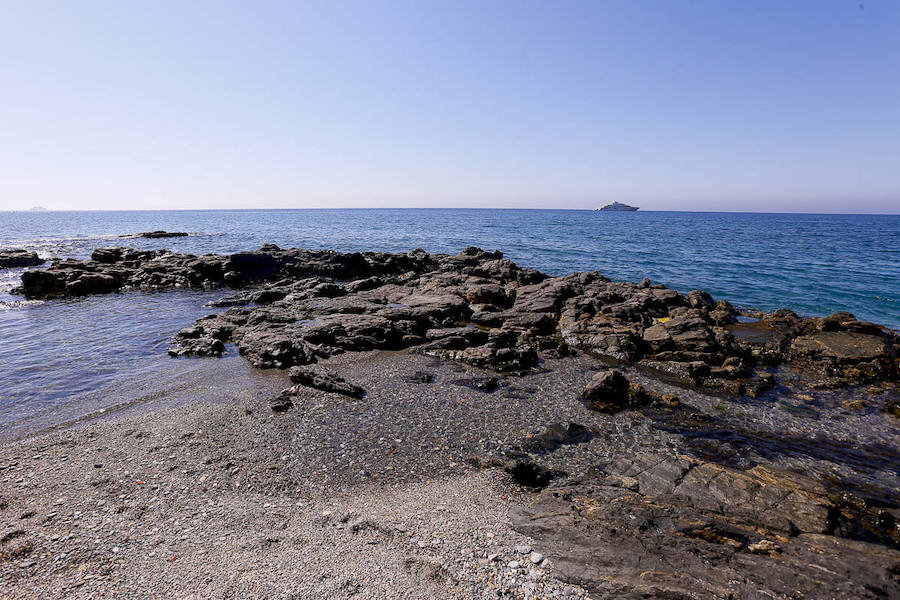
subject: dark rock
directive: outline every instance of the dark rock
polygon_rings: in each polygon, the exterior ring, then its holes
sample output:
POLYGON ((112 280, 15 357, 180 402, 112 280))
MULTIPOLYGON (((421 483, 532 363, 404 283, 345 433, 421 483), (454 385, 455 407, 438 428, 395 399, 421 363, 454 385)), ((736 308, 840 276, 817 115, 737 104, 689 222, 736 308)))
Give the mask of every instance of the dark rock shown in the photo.
POLYGON ((75 296, 79 296, 91 294, 103 294, 112 292, 118 290, 122 285, 120 280, 116 276, 100 273, 83 273, 77 279, 70 281, 66 284, 66 292, 70 295, 75 296))
POLYGON ((500 385, 499 381, 494 377, 472 377, 474 378, 462 379, 453 381, 454 384, 472 388, 483 392, 488 393, 495 391, 500 385))
POLYGON ((19 249, 9 249, 7 250, 0 250, 0 268, 26 267, 31 266, 37 266, 42 264, 47 261, 40 258, 37 253, 19 249))
POLYGON ((688 383, 697 384, 704 378, 710 375, 710 369, 709 365, 702 361, 673 361, 651 360, 643 360, 638 364, 663 374, 670 375, 683 382, 688 383))
POLYGON ((794 339, 790 346, 789 357, 796 362, 817 368, 828 374, 834 374, 858 380, 874 379, 882 377, 892 378, 896 376, 895 360, 898 353, 886 336, 859 333, 848 331, 823 331, 816 333, 800 336, 794 339))
POLYGON ((900 398, 894 397, 885 400, 883 407, 884 412, 892 415, 900 419, 900 398))
POLYGON ((478 465, 483 468, 500 467, 509 474, 512 480, 517 484, 535 491, 545 488, 555 480, 565 476, 564 472, 548 468, 536 462, 524 454, 512 452, 512 456, 502 458, 492 457, 478 461, 478 465))
POLYGON ((22 274, 22 291, 27 298, 45 298, 63 295, 66 291, 66 279, 64 273, 48 271, 28 271, 22 274))
POLYGON ((657 454, 639 454, 596 466, 594 479, 557 483, 539 493, 535 500, 510 512, 512 528, 533 538, 554 560, 554 575, 579 584, 598 597, 637 598, 799 597, 891 597, 900 552, 885 546, 838 537, 843 533, 853 534, 853 527, 835 527, 836 515, 847 511, 821 484, 798 474, 759 467, 740 471, 689 458, 657 454))
POLYGON ((597 373, 582 391, 581 396, 591 409, 603 412, 613 412, 642 405, 650 402, 654 399, 647 394, 642 386, 632 383, 618 370, 613 369, 597 373))
POLYGON ((416 371, 415 373, 407 377, 406 380, 413 383, 419 383, 428 384, 434 382, 434 376, 433 374, 421 371, 416 371))
POLYGON ((710 309, 714 308, 715 304, 714 300, 710 294, 700 290, 694 290, 689 292, 687 296, 689 304, 694 308, 701 308, 710 309))
POLYGON ((276 412, 284 412, 293 407, 293 402, 290 393, 283 393, 269 400, 270 408, 276 412))
POLYGON ((737 311, 725 301, 715 303, 709 295, 696 290, 684 296, 664 286, 610 281, 595 271, 553 278, 518 266, 497 253, 470 247, 458 255, 432 254, 419 250, 407 253, 343 253, 280 248, 269 243, 258 250, 224 256, 179 254, 163 250, 98 248, 90 261, 59 260, 44 271, 23 273, 20 291, 30 298, 77 296, 135 289, 250 287, 210 304, 232 308, 221 316, 229 325, 203 336, 176 338, 184 347, 175 354, 218 355, 224 342, 233 341, 255 367, 280 368, 308 364, 344 351, 409 350, 501 372, 523 374, 537 366, 541 358, 559 358, 576 349, 609 363, 640 364, 669 375, 684 385, 705 386, 731 394, 758 393, 775 382, 751 375, 757 368, 791 363, 833 382, 890 380, 897 378, 896 348, 900 337, 873 324, 860 322, 848 313, 836 313, 824 319, 804 319, 787 310, 758 315, 758 323, 734 323, 737 311))
POLYGON ((629 394, 629 380, 618 370, 607 370, 595 374, 592 379, 585 387, 581 393, 581 397, 586 400, 591 408, 605 410, 609 407, 616 407, 623 408, 628 405, 630 399, 629 394))
POLYGON ((237 343, 239 353, 250 361, 252 365, 258 368, 274 368, 285 369, 293 366, 310 364, 317 361, 317 357, 313 348, 303 340, 288 335, 283 331, 263 329, 252 329, 244 334, 237 343))
POLYGON ((561 446, 588 442, 594 437, 594 433, 585 426, 571 422, 561 422, 549 425, 525 441, 522 445, 523 449, 529 452, 544 453, 551 452, 561 446))
POLYGON ((150 231, 152 232, 145 232, 129 235, 123 235, 122 238, 162 238, 185 237, 190 234, 183 232, 150 231))
POLYGON ((323 391, 341 394, 349 397, 358 399, 363 397, 365 393, 364 389, 351 383, 347 382, 339 375, 331 370, 320 367, 316 368, 306 368, 296 367, 291 369, 290 374, 291 381, 300 385, 317 389, 323 391))

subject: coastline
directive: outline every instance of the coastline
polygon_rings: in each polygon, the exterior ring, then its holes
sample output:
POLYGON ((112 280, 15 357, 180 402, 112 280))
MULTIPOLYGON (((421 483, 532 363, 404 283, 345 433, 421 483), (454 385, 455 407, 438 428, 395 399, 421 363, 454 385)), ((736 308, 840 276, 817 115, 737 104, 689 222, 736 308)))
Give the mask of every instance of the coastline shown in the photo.
MULTIPOLYGON (((709 455, 712 447, 682 431, 665 430, 651 412, 597 413, 567 391, 589 382, 596 365, 585 356, 551 360, 544 371, 521 378, 502 378, 496 391, 483 392, 470 384, 491 372, 417 355, 378 352, 332 358, 326 363, 367 388, 366 398, 356 401, 310 389, 295 398, 295 410, 281 414, 270 411, 265 394, 223 395, 220 399, 168 405, 152 402, 135 413, 114 415, 0 446, 4 561, 0 562, 4 598, 162 597, 439 598, 586 597, 681 590, 684 597, 711 598, 725 590, 742 598, 754 591, 865 598, 874 584, 888 591, 888 571, 900 553, 882 544, 804 532, 795 538, 756 522, 779 549, 775 558, 713 539, 680 538, 705 551, 701 561, 683 548, 657 546, 671 537, 660 531, 644 531, 642 552, 595 534, 572 535, 566 546, 535 524, 554 493, 587 499, 591 487, 628 493, 639 488, 670 519, 687 509, 660 489, 666 473, 582 479, 599 463, 709 455), (524 450, 543 469, 570 474, 543 490, 519 484, 503 462, 524 450), (536 450, 530 445, 552 423, 579 423, 594 433, 591 439, 536 450), (649 578, 613 562, 597 573, 579 548, 587 539, 593 559, 614 556, 647 564, 661 557, 672 566, 649 578), (723 571, 708 554, 710 547, 741 562, 723 571), (742 583, 727 583, 715 573, 738 569, 742 583), (414 383, 409 377, 422 371, 433 375, 432 383, 414 383), (521 545, 546 557, 536 567, 521 545), (675 581, 686 573, 694 580, 689 588, 675 581), (802 548, 816 546, 815 557, 802 548)), ((723 398, 668 385, 628 370, 628 377, 658 393, 678 393, 682 410, 714 420, 719 427, 757 432, 745 438, 746 447, 721 446, 707 465, 734 464, 738 457, 766 470, 772 492, 788 485, 775 477, 794 472, 856 480, 858 490, 889 489, 900 478, 882 447, 882 461, 863 461, 862 448, 877 457, 883 435, 899 436, 874 403, 859 414, 822 395, 816 421, 776 404, 723 406, 723 398), (782 430, 795 431, 794 439, 777 440, 782 430)), ((739 540, 741 517, 719 511, 719 533, 739 540)), ((595 505, 593 519, 629 520, 615 501, 604 509, 595 505)), ((746 489, 731 489, 735 505, 748 501, 746 489)), ((763 523, 766 516, 749 504, 741 508, 763 523)), ((798 393, 793 399, 798 408, 811 404, 798 393)))
POLYGON ((883 411, 898 398, 890 332, 842 313, 810 320, 782 311, 742 321, 740 311, 696 291, 684 296, 658 285, 611 282, 591 273, 552 278, 471 247, 456 257, 427 253, 348 255, 266 248, 219 259, 106 248, 92 261, 57 264, 36 280, 53 294, 107 293, 131 287, 209 286, 218 276, 239 289, 219 302, 223 310, 179 332, 172 355, 229 355, 198 362, 196 376, 161 383, 161 393, 140 394, 120 410, 0 444, 1 587, 3 597, 272 597, 545 598, 674 596, 686 598, 751 597, 892 597, 900 558, 900 434, 895 417, 883 411))

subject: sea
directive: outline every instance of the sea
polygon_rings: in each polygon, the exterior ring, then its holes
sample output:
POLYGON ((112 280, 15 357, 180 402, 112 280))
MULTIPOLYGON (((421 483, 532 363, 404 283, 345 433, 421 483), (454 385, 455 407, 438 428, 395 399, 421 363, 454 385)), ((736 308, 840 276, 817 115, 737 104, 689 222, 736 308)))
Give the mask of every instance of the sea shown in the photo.
MULTIPOLYGON (((165 248, 184 253, 234 253, 274 242, 278 246, 345 251, 409 251, 419 247, 431 252, 457 253, 467 245, 502 251, 511 261, 555 275, 595 269, 611 279, 636 281, 646 278, 684 292, 699 288, 739 306, 762 310, 789 308, 803 315, 825 315, 835 311, 850 311, 859 318, 900 330, 900 216, 673 212, 644 211, 625 213, 573 210, 415 209, 313 209, 287 210, 0 212, 0 248, 25 248, 48 258, 88 258, 94 248, 125 245, 140 248, 165 248), (190 232, 189 237, 158 239, 122 239, 123 235, 154 230, 190 232)), ((204 305, 227 291, 199 291, 131 292, 66 300, 28 301, 12 293, 24 269, 0 269, 0 430, 17 430, 31 423, 51 424, 141 398, 198 370, 198 362, 218 359, 171 359, 165 353, 175 332, 214 310, 204 305)))

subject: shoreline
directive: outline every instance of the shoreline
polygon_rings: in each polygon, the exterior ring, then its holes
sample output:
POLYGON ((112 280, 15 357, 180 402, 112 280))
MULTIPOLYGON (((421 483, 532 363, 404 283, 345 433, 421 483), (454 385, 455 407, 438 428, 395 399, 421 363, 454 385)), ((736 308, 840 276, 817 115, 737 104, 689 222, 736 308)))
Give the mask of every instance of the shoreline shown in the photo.
POLYGON ((896 334, 843 312, 810 320, 785 311, 755 315, 753 323, 741 323, 744 313, 697 290, 684 296, 661 285, 610 281, 593 272, 553 278, 473 247, 455 256, 423 252, 347 254, 282 249, 270 245, 254 252, 204 257, 118 248, 97 250, 94 261, 66 261, 23 281, 29 295, 103 294, 131 287, 202 287, 224 283, 239 288, 213 304, 221 311, 179 331, 171 355, 236 357, 202 359, 172 380, 155 382, 160 393, 139 393, 116 410, 0 445, 0 595, 7 597, 256 597, 559 598, 648 597, 892 597, 900 555, 900 423, 890 412, 898 406, 896 334))
POLYGON ((677 393, 682 402, 675 411, 629 410, 611 414, 592 411, 571 390, 587 383, 596 369, 592 359, 575 357, 549 360, 546 370, 521 377, 501 377, 497 388, 487 393, 472 385, 491 372, 420 355, 372 352, 336 357, 325 362, 368 390, 361 401, 308 388, 295 397, 292 411, 272 413, 265 395, 231 396, 199 403, 155 405, 0 446, 3 537, 0 588, 5 598, 95 597, 100 591, 120 597, 226 597, 230 595, 309 598, 378 597, 438 598, 585 597, 601 598, 610 593, 670 593, 679 588, 688 597, 711 598, 727 589, 740 598, 759 588, 785 594, 788 587, 809 597, 840 595, 868 598, 865 586, 886 590, 891 565, 900 555, 887 545, 814 532, 817 502, 777 508, 808 515, 796 523, 807 532, 789 534, 755 505, 746 487, 726 488, 739 512, 707 507, 698 515, 665 492, 666 471, 614 472, 620 462, 690 460, 723 476, 753 477, 763 467, 770 490, 830 497, 823 487, 789 473, 801 471, 814 478, 857 475, 857 490, 895 490, 900 477, 889 454, 859 465, 863 447, 875 458, 887 450, 878 440, 890 434, 895 451, 900 434, 877 408, 855 416, 822 391, 815 421, 772 403, 722 406, 723 398, 665 384, 629 370, 627 376, 655 393, 677 393), (659 530, 642 531, 644 549, 639 552, 593 531, 572 532, 573 522, 546 530, 536 526, 561 509, 546 504, 568 498, 591 507, 591 522, 628 524, 621 494, 645 496, 669 516, 692 524, 713 514, 716 532, 692 538, 659 530), (647 562, 663 557, 671 564, 671 576, 638 580, 629 568, 611 563, 595 574, 579 545, 590 540, 590 556, 647 562), (746 447, 712 446, 690 431, 699 414, 718 428, 759 430, 746 447), (546 488, 517 483, 517 473, 529 465, 556 475, 546 488), (589 428, 590 438, 545 437, 548 425, 574 422, 589 428), (715 573, 739 558, 742 585, 726 584, 715 573), (673 582, 674 573, 684 571, 697 580, 689 592, 673 582), (752 553, 753 536, 776 545, 779 551, 752 553), (537 567, 517 547, 526 545, 545 558, 537 567), (795 431, 795 440, 767 436, 784 428, 795 431), (412 382, 412 374, 431 373, 432 383, 412 382), (814 578, 825 577, 829 587, 804 587, 814 578), (811 543, 819 549, 815 559, 801 550, 811 543), (619 495, 599 504, 598 490, 619 495), (571 536, 562 547, 553 532, 571 536), (702 551, 699 560, 683 544, 702 551))

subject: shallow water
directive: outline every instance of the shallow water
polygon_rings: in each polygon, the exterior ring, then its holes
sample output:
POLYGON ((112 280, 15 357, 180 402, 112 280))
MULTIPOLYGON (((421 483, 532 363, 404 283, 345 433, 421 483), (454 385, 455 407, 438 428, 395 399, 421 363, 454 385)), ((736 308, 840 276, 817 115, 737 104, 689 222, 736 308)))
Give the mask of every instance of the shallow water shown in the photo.
MULTIPOLYGON (((736 304, 767 310, 786 306, 804 314, 823 314, 847 309, 862 318, 900 329, 900 216, 819 215, 565 211, 537 210, 363 209, 353 210, 179 211, 0 213, 0 247, 20 247, 36 251, 43 256, 86 258, 94 248, 117 245, 195 253, 229 253, 275 243, 285 247, 328 248, 344 251, 407 251, 419 246, 433 252, 456 252, 468 245, 503 250, 508 258, 554 275, 594 269, 613 279, 641 280, 644 276, 685 292, 698 287, 736 304), (119 235, 151 230, 188 231, 191 237, 159 239, 121 239, 119 235)), ((213 311, 203 304, 227 292, 128 293, 63 301, 27 302, 9 292, 18 282, 22 269, 0 270, 0 427, 7 418, 59 406, 143 372, 151 373, 171 361, 164 352, 174 332, 213 311)))

